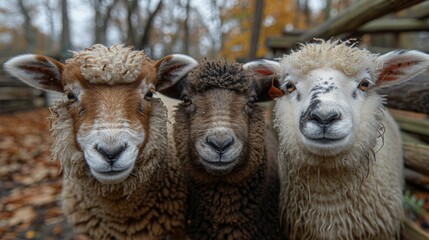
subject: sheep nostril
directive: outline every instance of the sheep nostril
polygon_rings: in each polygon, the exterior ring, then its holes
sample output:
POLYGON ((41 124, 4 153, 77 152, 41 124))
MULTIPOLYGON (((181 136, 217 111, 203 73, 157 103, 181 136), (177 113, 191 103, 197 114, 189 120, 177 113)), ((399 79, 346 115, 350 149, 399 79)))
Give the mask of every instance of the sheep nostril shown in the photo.
POLYGON ((228 137, 220 138, 212 135, 207 137, 206 136, 206 141, 208 145, 209 145, 214 149, 219 152, 222 153, 231 146, 234 142, 235 141, 233 137, 228 137))
POLYGON ((314 120, 320 123, 324 121, 319 117, 319 115, 314 112, 313 112, 311 113, 310 114, 310 120, 314 120))
POLYGON ((112 164, 116 161, 121 154, 127 147, 127 145, 125 144, 120 146, 109 148, 107 148, 103 146, 96 145, 95 148, 102 156, 104 156, 109 163, 112 164))
POLYGON ((337 120, 341 118, 341 114, 339 112, 333 111, 328 112, 324 113, 319 111, 312 111, 314 112, 310 113, 310 120, 314 120, 315 121, 319 124, 321 125, 328 126, 335 122, 337 120))
POLYGON ((327 119, 324 121, 329 124, 335 121, 341 117, 341 114, 337 112, 332 112, 331 115, 328 115, 327 119))

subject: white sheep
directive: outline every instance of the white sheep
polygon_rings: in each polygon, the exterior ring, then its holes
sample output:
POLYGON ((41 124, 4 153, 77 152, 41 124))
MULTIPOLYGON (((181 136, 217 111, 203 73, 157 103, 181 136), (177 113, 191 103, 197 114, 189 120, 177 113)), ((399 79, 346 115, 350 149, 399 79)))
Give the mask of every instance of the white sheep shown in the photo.
POLYGON ((49 57, 29 54, 15 57, 4 64, 7 72, 30 85, 43 90, 62 92, 64 97, 52 109, 53 158, 60 160, 64 175, 62 196, 63 208, 68 220, 78 232, 83 233, 94 239, 162 239, 167 235, 179 237, 184 232, 186 205, 186 188, 179 165, 173 154, 168 154, 167 125, 167 110, 159 98, 151 98, 156 90, 161 90, 176 79, 181 78, 179 69, 193 67, 191 62, 187 65, 171 65, 168 57, 157 61, 150 61, 142 51, 134 51, 129 47, 119 45, 108 48, 101 45, 94 46, 77 53, 63 64, 49 57), (169 74, 173 68, 178 75, 169 74), (167 81, 156 80, 161 78, 167 81))
POLYGON ((282 58, 279 63, 271 61, 257 61, 248 63, 245 67, 253 70, 257 76, 264 77, 277 75, 281 90, 286 94, 277 99, 274 110, 275 116, 275 126, 279 133, 280 150, 279 155, 281 182, 280 207, 283 229, 290 239, 399 239, 403 215, 402 198, 403 176, 403 162, 400 136, 398 127, 384 106, 385 99, 377 93, 377 89, 405 81, 429 67, 429 55, 416 51, 395 51, 382 55, 374 54, 366 50, 359 49, 349 42, 319 40, 314 43, 303 44, 300 49, 282 58))

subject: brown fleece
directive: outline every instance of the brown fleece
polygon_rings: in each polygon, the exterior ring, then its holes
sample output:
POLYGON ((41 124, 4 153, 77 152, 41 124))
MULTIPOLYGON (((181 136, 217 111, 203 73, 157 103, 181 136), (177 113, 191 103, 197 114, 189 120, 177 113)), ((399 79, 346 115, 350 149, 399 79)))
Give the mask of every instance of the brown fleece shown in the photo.
POLYGON ((61 160, 65 175, 63 186, 63 209, 69 221, 78 232, 86 234, 92 239, 164 239, 167 235, 172 239, 178 239, 184 232, 186 203, 186 185, 177 160, 174 156, 174 148, 168 154, 167 131, 167 122, 166 109, 160 99, 152 99, 152 112, 150 120, 150 128, 148 141, 141 151, 132 173, 125 181, 118 184, 110 185, 101 184, 91 176, 81 153, 77 152, 72 143, 73 132, 68 113, 64 105, 59 105, 54 108, 52 116, 53 122, 52 131, 55 141, 53 148, 57 157, 61 160))
MULTIPOLYGON (((264 143, 266 132, 262 109, 256 105, 252 108, 252 113, 248 115, 247 124, 247 137, 242 153, 243 161, 237 168, 225 175, 214 175, 194 163, 194 145, 190 130, 198 121, 191 123, 190 116, 192 112, 188 110, 186 103, 178 105, 175 116, 174 132, 177 154, 188 175, 188 189, 187 238, 195 239, 280 239, 279 227, 278 206, 279 183, 277 171, 277 158, 267 157, 267 148, 264 143)), ((187 92, 190 98, 195 94, 207 91, 214 91, 227 89, 249 97, 253 81, 241 67, 241 65, 220 60, 204 60, 199 66, 190 73, 187 92)), ((207 99, 205 104, 211 104, 207 99)))

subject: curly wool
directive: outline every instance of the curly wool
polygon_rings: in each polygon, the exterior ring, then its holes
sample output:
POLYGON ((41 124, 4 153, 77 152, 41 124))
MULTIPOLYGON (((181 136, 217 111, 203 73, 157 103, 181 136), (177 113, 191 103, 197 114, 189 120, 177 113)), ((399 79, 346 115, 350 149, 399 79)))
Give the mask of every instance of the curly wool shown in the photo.
POLYGON ((363 69, 368 69, 372 74, 372 79, 376 79, 377 67, 376 60, 379 55, 363 49, 354 46, 350 41, 332 40, 327 41, 317 38, 315 43, 301 44, 299 49, 295 50, 290 54, 283 57, 280 62, 280 66, 287 66, 287 70, 292 70, 297 75, 305 76, 311 70, 324 67, 336 69, 350 76, 355 74, 363 69))
MULTIPOLYGON (((265 126, 261 108, 254 107, 254 118, 250 121, 249 132, 249 147, 248 160, 253 164, 246 164, 253 167, 244 170, 247 174, 237 174, 240 176, 225 176, 215 182, 206 182, 188 176, 188 184, 189 192, 188 196, 187 235, 190 239, 277 239, 281 236, 279 232, 278 201, 279 188, 278 169, 276 158, 268 158, 264 142, 265 126)), ((203 171, 202 169, 195 169, 188 154, 190 145, 188 120, 184 106, 179 106, 175 116, 174 132, 177 154, 186 172, 203 171)))
POLYGON ((77 63, 80 67, 81 74, 88 82, 95 84, 110 84, 108 85, 134 82, 141 73, 141 66, 143 62, 148 61, 148 58, 143 51, 133 51, 131 47, 126 47, 123 45, 115 45, 109 48, 100 44, 96 44, 80 52, 73 52, 73 58, 67 60, 66 63, 77 63))
MULTIPOLYGON (((188 189, 187 238, 192 239, 262 239, 280 239, 278 207, 279 184, 277 159, 275 155, 277 144, 276 140, 270 145, 265 143, 266 129, 262 110, 257 104, 252 108, 251 113, 246 123, 239 123, 245 125, 248 138, 244 139, 243 156, 243 163, 226 175, 220 176, 210 174, 200 167, 193 164, 193 148, 194 143, 191 137, 191 127, 195 124, 199 124, 197 119, 190 120, 189 112, 187 104, 180 104, 175 112, 174 138, 178 157, 187 175, 188 189)), ((229 90, 249 97, 253 80, 239 64, 222 60, 204 60, 190 75, 188 81, 188 91, 191 97, 196 93, 202 93, 206 91, 222 91, 229 90)), ((203 103, 210 104, 210 100, 203 103)))
POLYGON ((221 59, 213 60, 203 59, 198 65, 189 75, 188 80, 188 87, 190 91, 199 93, 216 88, 222 89, 226 89, 238 92, 238 93, 247 94, 250 86, 249 84, 251 81, 251 77, 248 72, 244 71, 242 67, 239 63, 229 61, 221 59))
MULTIPOLYGON (((383 98, 373 90, 368 90, 366 94, 366 101, 359 109, 361 117, 355 130, 357 134, 354 146, 348 151, 332 157, 317 156, 306 151, 298 140, 300 136, 293 124, 296 120, 292 117, 297 111, 286 98, 278 98, 274 109, 275 117, 275 126, 279 133, 280 148, 279 157, 281 181, 280 208, 283 227, 290 239, 318 239, 322 240, 335 239, 399 239, 403 216, 402 201, 402 169, 403 165, 401 143, 398 127, 383 105, 383 98)), ((348 46, 342 42, 321 41, 321 43, 303 47, 304 52, 293 53, 293 57, 285 57, 280 66, 283 71, 294 71, 295 66, 298 73, 327 66, 341 70, 348 74, 357 72, 368 67, 369 73, 375 77, 380 65, 374 63, 375 54, 371 54, 367 51, 348 46), (309 61, 309 65, 299 67, 302 61, 309 61), (346 62, 347 58, 352 63, 357 62, 357 66, 346 62)))
POLYGON ((167 235, 184 231, 185 217, 186 188, 180 166, 174 157, 174 149, 169 149, 172 154, 167 153, 168 146, 167 141, 167 111, 160 99, 152 99, 153 110, 150 122, 150 137, 145 147, 141 151, 132 173, 127 179, 119 184, 102 184, 92 177, 87 167, 81 151, 77 149, 74 142, 73 125, 65 103, 61 102, 53 108, 51 116, 52 124, 51 129, 54 140, 53 147, 53 158, 60 160, 64 172, 63 189, 62 193, 63 199, 63 208, 68 220, 77 231, 88 235, 93 239, 162 239, 167 235))

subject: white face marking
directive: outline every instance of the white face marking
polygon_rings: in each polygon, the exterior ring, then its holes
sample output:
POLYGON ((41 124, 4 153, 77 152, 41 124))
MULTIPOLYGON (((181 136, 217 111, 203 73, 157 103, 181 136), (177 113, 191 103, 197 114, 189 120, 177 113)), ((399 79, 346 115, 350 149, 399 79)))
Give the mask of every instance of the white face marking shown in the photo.
POLYGON ((84 153, 85 159, 89 166, 91 172, 97 180, 103 183, 112 184, 123 181, 131 172, 139 152, 139 146, 143 143, 144 137, 143 131, 138 131, 130 128, 128 123, 124 120, 119 120, 118 123, 106 123, 101 120, 96 120, 92 127, 82 125, 81 128, 90 128, 90 131, 85 133, 78 131, 77 140, 84 153), (109 160, 109 153, 111 158, 109 160))
POLYGON ((84 121, 80 126, 77 133, 77 141, 84 154, 85 159, 89 167, 91 173, 99 182, 107 184, 114 184, 122 181, 129 176, 132 171, 140 149, 145 137, 143 127, 140 122, 131 122, 127 118, 125 109, 120 105, 112 109, 112 102, 104 101, 97 102, 97 111, 94 119, 87 122, 84 121))

